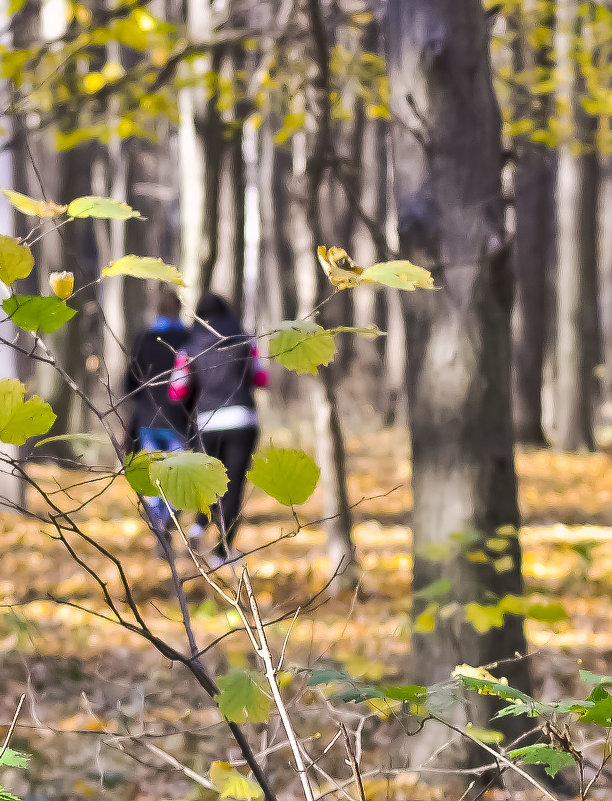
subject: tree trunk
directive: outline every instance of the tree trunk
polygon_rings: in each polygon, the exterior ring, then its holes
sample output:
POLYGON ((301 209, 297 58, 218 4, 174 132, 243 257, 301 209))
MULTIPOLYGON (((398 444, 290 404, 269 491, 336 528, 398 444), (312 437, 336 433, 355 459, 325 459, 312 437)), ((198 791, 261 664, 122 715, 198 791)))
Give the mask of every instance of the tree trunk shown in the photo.
POLYGON ((573 139, 561 143, 558 150, 558 165, 556 195, 557 209, 557 330, 556 353, 557 382, 556 393, 556 448, 567 451, 590 450, 594 449, 593 408, 595 389, 594 369, 597 362, 598 313, 597 302, 597 211, 599 172, 595 141, 597 118, 586 114, 580 99, 582 81, 573 52, 573 41, 580 34, 579 0, 559 0, 557 7, 556 47, 559 79, 558 95, 561 107, 566 109, 564 123, 571 127, 573 139))
MULTIPOLYGON (((514 172, 514 200, 515 226, 513 246, 513 264, 515 280, 515 293, 512 320, 513 345, 512 360, 512 393, 515 442, 542 446, 545 442, 542 424, 542 374, 548 315, 548 293, 547 280, 554 239, 553 153, 545 144, 536 144, 528 133, 515 137, 516 164, 514 172)), ((543 20, 531 0, 511 16, 510 23, 513 35, 513 67, 516 74, 529 70, 551 70, 550 47, 542 43, 535 51, 527 39, 529 31, 539 23, 552 26, 554 21, 548 13, 543 20)), ((545 96, 534 99, 526 86, 517 85, 514 94, 514 115, 516 120, 533 119, 536 130, 547 128, 550 103, 545 96)))
POLYGON ((515 441, 535 445, 545 444, 542 422, 542 377, 548 301, 547 278, 553 233, 554 206, 552 193, 553 185, 552 154, 544 145, 526 144, 519 154, 514 179, 515 214, 516 226, 513 253, 513 263, 516 282, 512 321, 513 339, 513 415, 515 441))
MULTIPOLYGON (((467 603, 491 604, 507 594, 522 594, 521 557, 516 528, 519 521, 513 453, 509 379, 511 280, 500 183, 501 156, 499 112, 491 83, 487 25, 480 0, 388 0, 387 45, 392 109, 408 125, 394 128, 394 184, 398 213, 401 256, 433 270, 440 291, 404 295, 409 355, 408 391, 411 421, 414 549, 413 591, 421 590, 439 579, 448 579, 450 588, 442 603, 457 603, 454 614, 438 618, 433 632, 416 631, 411 645, 413 680, 427 684, 446 680, 457 663, 481 665, 526 651, 521 617, 506 615, 504 625, 481 634, 465 620, 467 603), (498 564, 488 541, 501 528, 507 540, 505 565, 498 564), (439 561, 432 556, 432 548, 445 554, 439 561)), ((470 696, 466 705, 455 705, 454 723, 488 727, 493 708, 488 696, 470 696)), ((414 763, 430 757, 448 737, 448 731, 429 724, 414 742, 414 763)), ((465 740, 440 752, 433 763, 465 766, 473 747, 465 740)), ((529 688, 529 678, 523 662, 503 666, 511 686, 529 688)), ((523 723, 505 718, 494 723, 512 737, 523 723)), ((424 605, 420 601, 413 606, 416 621, 424 605)))
MULTIPOLYGON (((4 459, 16 460, 18 456, 18 447, 0 442, 0 508, 5 505, 11 506, 20 502, 21 494, 21 482, 4 459)), ((13 379, 18 378, 16 352, 9 346, 0 343, 0 379, 8 378, 13 379)), ((0 149, 0 181, 4 187, 11 187, 13 180, 13 172, 12 155, 10 149, 0 149)), ((0 234, 7 236, 13 235, 13 216, 12 207, 5 200, 0 207, 0 234)), ((7 318, 4 312, 0 307, 0 337, 9 342, 14 339, 15 331, 13 324, 7 318)), ((1 121, 0 145, 11 139, 11 123, 5 116, 1 121)), ((9 296, 9 289, 0 281, 0 302, 9 296)), ((6 99, 6 94, 3 90, 0 94, 0 102, 4 103, 6 99)))
MULTIPOLYGON (((321 470, 321 483, 324 495, 323 501, 328 550, 332 572, 340 565, 343 572, 333 584, 335 590, 354 583, 354 570, 355 559, 351 536, 352 518, 348 499, 344 444, 335 388, 335 377, 331 368, 320 367, 319 377, 312 382, 310 397, 315 425, 317 461, 321 470)), ((318 196, 313 200, 311 183, 303 172, 294 177, 294 198, 292 204, 293 239, 295 266, 303 293, 300 299, 302 307, 300 314, 307 314, 325 295, 330 293, 330 288, 314 261, 317 243, 321 241, 318 196)), ((326 307, 323 307, 320 324, 326 325, 326 307)))
MULTIPOLYGON (((181 119, 179 137, 180 209, 181 239, 181 266, 186 286, 185 295, 188 307, 194 308, 200 295, 209 289, 218 251, 219 201, 221 162, 223 149, 222 124, 217 107, 217 93, 207 99, 205 87, 183 89, 179 94, 179 107, 181 119)), ((187 0, 187 19, 189 34, 194 41, 206 41, 211 35, 211 10, 209 0, 187 0)), ((191 70, 202 77, 209 71, 218 73, 222 57, 218 53, 213 57, 200 57, 193 62, 191 70)))
POLYGON ((601 232, 599 258, 601 269, 600 273, 602 285, 600 308, 602 327, 604 370, 603 375, 603 394, 606 405, 604 418, 608 426, 612 420, 612 156, 602 156, 602 164, 601 168, 602 180, 599 215, 601 232))

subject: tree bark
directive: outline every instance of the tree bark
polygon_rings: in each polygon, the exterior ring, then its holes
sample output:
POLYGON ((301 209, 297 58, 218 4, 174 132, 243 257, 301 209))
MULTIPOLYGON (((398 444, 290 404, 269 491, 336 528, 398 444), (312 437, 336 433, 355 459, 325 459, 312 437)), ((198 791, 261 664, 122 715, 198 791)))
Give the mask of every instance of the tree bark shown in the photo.
POLYGON ((598 313, 597 300, 597 212, 599 172, 595 141, 597 118, 587 114, 581 103, 582 80, 573 52, 573 40, 580 33, 579 0, 559 0, 557 7, 556 49, 559 78, 558 98, 560 108, 566 109, 563 121, 573 131, 570 138, 559 145, 556 194, 557 210, 557 313, 556 362, 557 374, 556 401, 556 448, 567 451, 594 450, 593 418, 593 406, 595 391, 594 369, 597 362, 598 313))
MULTIPOLYGON (((546 145, 534 142, 530 132, 515 137, 513 141, 516 158, 514 174, 514 207, 515 225, 513 247, 513 264, 515 280, 515 293, 512 320, 513 345, 512 358, 512 392, 515 441, 535 445, 545 444, 542 422, 542 376, 549 303, 547 282, 554 237, 554 155, 546 145)), ((553 25, 554 21, 549 14, 542 20, 532 0, 513 13, 509 22, 513 35, 513 66, 515 73, 551 69, 550 47, 542 43, 535 51, 528 41, 528 32, 537 24, 553 25)), ((548 124, 550 102, 546 96, 533 98, 527 86, 518 85, 514 92, 514 115, 516 120, 532 118, 536 129, 545 129, 548 124)))
POLYGON ((609 421, 612 417, 612 267, 612 156, 602 156, 600 205, 599 214, 601 233, 599 258, 602 287, 600 303, 600 309, 602 325, 603 353, 604 364, 602 393, 606 404, 606 411, 605 418, 609 421))
MULTIPOLYGON (((185 295, 188 307, 194 308, 201 294, 209 290, 218 252, 219 202, 221 164, 223 152, 222 123, 217 107, 217 92, 207 99, 205 88, 182 89, 178 96, 181 119, 179 135, 180 211, 181 239, 181 265, 186 285, 185 295)), ((190 38, 196 41, 204 41, 211 36, 211 8, 208 0, 187 0, 187 21, 190 38)), ((218 73, 221 62, 221 53, 216 53, 212 58, 202 57, 193 62, 192 69, 201 77, 207 72, 218 73)))
MULTIPOLYGON (((521 617, 506 615, 503 627, 480 634, 465 619, 467 603, 493 604, 507 593, 522 594, 521 555, 516 529, 519 521, 513 453, 509 379, 511 278, 500 183, 501 156, 499 112, 491 83, 487 25, 480 0, 388 0, 387 51, 393 113, 409 126, 396 125, 393 140, 394 186, 398 211, 401 256, 433 270, 439 291, 404 295, 409 361, 408 391, 411 420, 414 554, 413 591, 419 591, 441 578, 450 580, 450 589, 443 602, 457 605, 451 615, 437 618, 434 632, 415 632, 411 645, 413 679, 428 685, 448 678, 457 663, 484 664, 526 651, 521 617), (505 568, 498 573, 489 540, 501 528, 507 539, 505 568), (431 555, 432 548, 445 554, 439 561, 431 555)), ((488 727, 493 708, 490 697, 480 696, 454 708, 455 723, 488 727)), ((427 726, 411 748, 415 760, 428 759, 447 738, 446 730, 427 726)), ((465 765, 472 748, 465 740, 437 755, 435 764, 465 765)), ((511 686, 529 688, 529 678, 523 662, 503 666, 511 686)), ((507 718, 495 722, 510 737, 523 725, 507 718)), ((420 600, 414 604, 415 620, 424 608, 420 600)))
MULTIPOLYGON (((19 503, 21 498, 21 481, 4 459, 14 460, 18 458, 18 447, 0 442, 0 508, 5 505, 12 506, 19 503)), ((0 379, 8 378, 13 379, 18 378, 16 352, 9 346, 0 343, 0 379)), ((13 163, 11 151, 2 149, 0 153, 0 181, 4 187, 11 187, 13 182, 13 163)), ((0 234, 7 236, 13 235, 13 210, 5 200, 0 207, 0 234)), ((15 335, 15 328, 0 306, 0 337, 9 342, 13 340, 15 335)), ((2 130, 0 134, 0 145, 10 140, 12 131, 10 121, 6 118, 1 118, 2 130)), ((0 281, 0 302, 9 296, 9 289, 0 281)), ((6 92, 0 91, 0 100, 3 104, 6 100, 6 92)))

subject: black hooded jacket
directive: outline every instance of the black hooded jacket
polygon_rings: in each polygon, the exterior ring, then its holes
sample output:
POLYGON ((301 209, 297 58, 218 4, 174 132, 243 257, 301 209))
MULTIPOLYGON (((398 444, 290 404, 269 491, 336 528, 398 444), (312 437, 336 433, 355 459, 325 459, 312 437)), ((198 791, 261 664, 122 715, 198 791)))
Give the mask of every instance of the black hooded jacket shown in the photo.
POLYGON ((185 347, 189 336, 189 330, 180 326, 163 330, 150 329, 140 333, 136 338, 124 384, 125 393, 134 393, 133 397, 134 418, 132 422, 133 432, 137 433, 140 427, 170 428, 185 436, 188 430, 189 418, 185 405, 169 400, 168 388, 177 350, 185 347))
POLYGON ((255 408, 253 389, 254 385, 252 347, 249 337, 245 334, 236 318, 229 312, 208 317, 208 324, 221 335, 222 339, 197 322, 193 326, 186 349, 191 360, 192 398, 193 411, 196 416, 204 412, 211 412, 224 407, 239 405, 251 409, 255 408))

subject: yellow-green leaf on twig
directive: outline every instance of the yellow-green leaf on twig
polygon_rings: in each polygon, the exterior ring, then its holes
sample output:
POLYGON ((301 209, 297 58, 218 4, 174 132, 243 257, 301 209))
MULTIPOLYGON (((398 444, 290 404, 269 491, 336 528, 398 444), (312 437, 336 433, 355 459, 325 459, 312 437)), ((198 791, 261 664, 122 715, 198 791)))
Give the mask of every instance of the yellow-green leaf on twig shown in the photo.
POLYGON ((542 743, 532 745, 512 750, 508 752, 508 756, 513 759, 521 759, 525 764, 532 765, 542 765, 549 776, 553 777, 562 769, 576 764, 576 759, 569 753, 542 743))
POLYGON ((488 744, 500 744, 504 739, 504 734, 496 730, 477 727, 474 726, 469 722, 466 727, 466 733, 471 737, 481 742, 488 744))
POLYGON ((177 509, 199 511, 207 514, 210 510, 210 506, 216 502, 217 497, 225 494, 228 484, 227 472, 221 461, 204 453, 182 452, 168 456, 157 461, 152 461, 149 470, 151 480, 154 485, 159 481, 162 491, 170 503, 177 509))
POLYGON ((3 189, 2 193, 7 199, 16 209, 29 216, 41 218, 51 218, 63 213, 67 210, 67 205, 60 205, 50 201, 35 200, 25 195, 10 189, 3 189))
POLYGON ((0 235, 0 281, 10 286, 15 280, 27 277, 32 271, 34 264, 34 260, 31 252, 29 248, 20 244, 13 238, 2 235, 0 235))
POLYGON ((239 801, 250 801, 250 799, 258 799, 262 797, 263 793, 262 789, 255 781, 244 776, 240 773, 227 762, 216 761, 210 766, 209 775, 211 780, 218 790, 221 798, 233 798, 239 801))
POLYGON ((150 475, 150 469, 151 465, 154 461, 158 461, 164 457, 163 452, 141 450, 137 453, 128 455, 124 461, 126 479, 134 491, 145 496, 154 497, 159 495, 159 489, 152 481, 150 475))
POLYGON ((56 416, 49 405, 38 396, 33 396, 25 402, 24 399, 26 388, 19 380, 9 378, 0 380, 0 441, 10 444, 21 445, 30 437, 45 434, 55 422, 56 416))
POLYGON ((429 271, 406 260, 396 260, 387 262, 378 263, 365 269, 360 279, 365 282, 376 282, 394 288, 412 291, 417 288, 434 289, 434 281, 429 271))
POLYGON ((143 279, 153 279, 173 283, 179 286, 185 286, 182 277, 175 266, 165 263, 161 258, 143 257, 132 255, 127 255, 113 262, 102 270, 102 276, 107 277, 119 275, 126 275, 143 279))
POLYGON ((119 219, 125 220, 132 218, 137 218, 141 216, 139 212, 131 207, 126 203, 108 198, 93 196, 85 196, 77 198, 70 203, 67 208, 67 212, 70 217, 77 218, 84 218, 119 219))
POLYGON ((85 433, 75 433, 73 434, 64 434, 47 437, 35 443, 35 447, 38 448, 50 443, 63 441, 87 444, 99 444, 103 445, 108 444, 108 438, 104 435, 85 433))
POLYGON ((3 309, 16 325, 24 330, 34 332, 53 333, 60 328, 76 314, 76 310, 73 309, 57 297, 31 296, 13 295, 2 302, 3 309))
POLYGON ((336 350, 333 334, 314 322, 307 320, 297 320, 293 321, 284 321, 271 338, 269 343, 270 355, 277 359, 284 367, 294 370, 298 373, 305 373, 316 374, 319 366, 328 364, 333 360, 336 350))
POLYGON ((295 449, 285 449, 268 447, 255 455, 253 459, 253 468, 246 474, 250 481, 282 504, 289 506, 304 503, 314 491, 320 475, 320 470, 312 458, 303 451, 295 449))
POLYGON ((248 720, 253 723, 262 723, 267 721, 273 702, 262 689, 265 685, 265 680, 262 675, 251 671, 238 670, 219 677, 217 681, 220 692, 214 697, 222 714, 229 720, 236 723, 244 723, 248 720))
POLYGON ((329 333, 335 336, 338 333, 348 333, 359 334, 373 339, 379 336, 386 336, 386 332, 380 330, 377 325, 373 324, 366 326, 357 327, 351 326, 338 326, 332 329, 328 329, 329 333))

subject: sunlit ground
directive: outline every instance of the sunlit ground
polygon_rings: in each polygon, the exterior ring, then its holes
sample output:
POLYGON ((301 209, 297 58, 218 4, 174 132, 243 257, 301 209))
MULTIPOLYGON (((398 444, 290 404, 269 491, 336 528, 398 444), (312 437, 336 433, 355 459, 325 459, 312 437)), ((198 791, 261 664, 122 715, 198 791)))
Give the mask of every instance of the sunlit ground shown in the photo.
MULTIPOLYGON (((9 722, 21 691, 28 694, 16 744, 36 755, 28 777, 11 772, 12 790, 46 788, 40 798, 100 797, 118 799, 196 798, 193 783, 166 769, 140 745, 125 746, 141 760, 133 763, 101 742, 111 734, 155 732, 164 748, 203 772, 219 753, 219 741, 201 733, 220 719, 182 670, 156 655, 146 641, 90 613, 108 614, 99 588, 71 558, 50 525, 5 513, 0 519, 0 659, 0 721, 9 722), (103 790, 98 779, 101 770, 115 777, 103 790), (58 605, 49 594, 78 606, 58 605)), ((534 451, 518 453, 526 590, 536 600, 561 601, 569 617, 556 623, 527 620, 527 633, 531 649, 542 652, 536 667, 539 690, 550 697, 576 692, 577 659, 594 671, 609 672, 612 638, 612 460, 603 454, 577 456, 534 451)), ((389 676, 401 678, 408 642, 406 633, 410 596, 409 464, 404 434, 388 432, 350 440, 351 498, 356 503, 354 539, 363 573, 359 595, 341 596, 299 617, 291 631, 286 668, 343 662, 354 675, 374 680, 389 676)), ((295 522, 272 500, 254 491, 248 499, 238 545, 245 550, 273 543, 249 559, 263 613, 272 619, 303 604, 324 586, 330 574, 322 526, 314 523, 294 536, 275 541, 295 528, 295 522)), ((144 618, 155 633, 183 651, 186 645, 177 605, 173 600, 168 567, 154 557, 153 539, 140 518, 126 484, 119 478, 75 516, 88 536, 122 560, 144 618)), ((203 647, 239 623, 237 616, 212 597, 201 578, 186 582, 197 640, 203 647)), ((103 481, 60 492, 83 476, 35 465, 30 471, 62 509, 74 508, 101 490, 103 481)), ((239 633, 224 640, 204 657, 218 670, 250 663, 246 638, 239 633)), ((70 540, 116 596, 122 600, 115 567, 74 535, 70 540)), ((320 498, 317 493, 299 513, 303 523, 320 517, 320 498)), ((278 653, 289 624, 283 621, 270 628, 271 643, 278 653)), ((177 536, 175 542, 183 575, 194 574, 177 536)), ((27 498, 32 510, 43 511, 43 501, 31 489, 27 498)), ((422 797, 414 776, 403 777, 400 783, 411 783, 411 797, 422 797)), ((390 790, 373 783, 368 793, 384 797, 390 790)))

